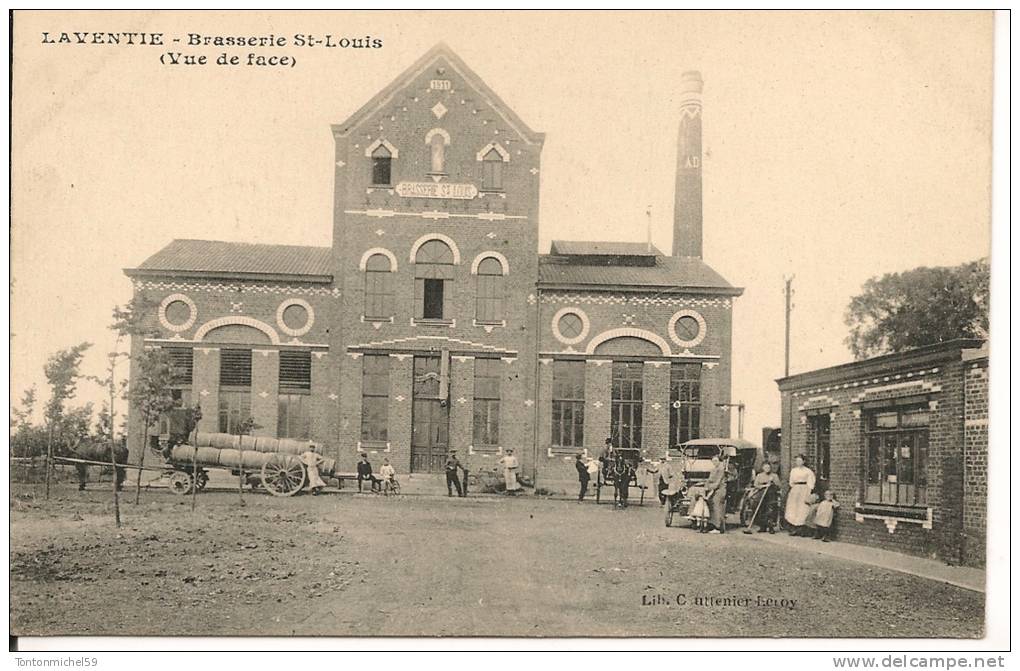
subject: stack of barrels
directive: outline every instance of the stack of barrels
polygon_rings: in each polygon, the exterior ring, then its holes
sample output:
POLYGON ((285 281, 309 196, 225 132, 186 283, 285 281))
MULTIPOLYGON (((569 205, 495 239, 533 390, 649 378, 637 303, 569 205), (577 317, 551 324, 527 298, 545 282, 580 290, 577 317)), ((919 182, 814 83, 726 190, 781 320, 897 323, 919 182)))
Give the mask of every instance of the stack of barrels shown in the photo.
MULTIPOLYGON (((261 436, 237 435, 222 433, 196 432, 194 445, 179 445, 174 447, 171 454, 171 461, 189 464, 194 460, 198 465, 206 467, 241 468, 249 470, 259 470, 276 455, 288 455, 284 457, 289 461, 308 451, 320 453, 320 447, 312 441, 261 436)), ((320 466, 320 472, 325 476, 331 476, 336 470, 335 460, 326 458, 320 466)))

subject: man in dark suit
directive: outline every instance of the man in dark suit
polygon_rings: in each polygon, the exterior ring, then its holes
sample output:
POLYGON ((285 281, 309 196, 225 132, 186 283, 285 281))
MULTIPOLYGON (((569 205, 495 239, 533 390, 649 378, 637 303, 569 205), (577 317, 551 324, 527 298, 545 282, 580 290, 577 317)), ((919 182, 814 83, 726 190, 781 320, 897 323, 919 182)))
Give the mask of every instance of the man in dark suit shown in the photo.
POLYGON ((370 481, 370 486, 372 491, 378 491, 380 482, 378 478, 373 475, 371 464, 368 460, 367 454, 361 453, 361 459, 357 465, 357 479, 359 492, 362 492, 362 484, 364 480, 370 481))
POLYGON ((465 497, 457 472, 459 469, 464 472, 466 478, 466 471, 457 458, 455 450, 451 450, 445 464, 446 481, 448 489, 448 496, 452 497, 454 488, 456 489, 458 497, 465 497))
POLYGON ((582 454, 576 454, 575 467, 577 471, 580 485, 578 500, 578 503, 582 502, 587 492, 588 485, 590 480, 590 476, 587 469, 587 465, 583 462, 582 454))

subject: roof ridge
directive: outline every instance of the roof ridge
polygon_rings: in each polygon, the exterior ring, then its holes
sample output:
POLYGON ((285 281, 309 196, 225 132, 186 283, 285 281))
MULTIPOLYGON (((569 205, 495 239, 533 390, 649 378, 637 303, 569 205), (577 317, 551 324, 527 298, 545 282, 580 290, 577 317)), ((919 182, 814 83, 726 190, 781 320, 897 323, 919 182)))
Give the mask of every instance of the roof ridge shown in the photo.
POLYGON ((247 242, 224 240, 219 240, 195 238, 173 238, 170 242, 189 242, 212 243, 217 243, 233 245, 242 245, 272 247, 290 247, 306 249, 311 249, 332 250, 331 246, 311 245, 303 245, 280 243, 247 242))

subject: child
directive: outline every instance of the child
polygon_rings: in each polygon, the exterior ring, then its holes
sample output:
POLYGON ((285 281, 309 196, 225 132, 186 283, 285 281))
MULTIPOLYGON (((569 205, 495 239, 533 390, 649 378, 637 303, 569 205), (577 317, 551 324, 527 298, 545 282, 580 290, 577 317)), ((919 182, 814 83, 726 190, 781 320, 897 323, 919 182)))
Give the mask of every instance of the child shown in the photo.
POLYGON ((690 517, 699 533, 706 533, 708 530, 709 509, 707 499, 705 498, 704 491, 700 488, 694 488, 691 493, 694 499, 690 512, 690 517))
POLYGON ((814 521, 816 529, 815 538, 827 542, 831 541, 835 518, 835 514, 840 504, 836 499, 834 493, 830 490, 826 490, 824 494, 824 499, 818 503, 815 510, 814 521))
POLYGON ((388 496, 395 482, 395 470, 388 460, 389 459, 384 457, 383 464, 380 468, 379 474, 383 485, 384 492, 388 496))

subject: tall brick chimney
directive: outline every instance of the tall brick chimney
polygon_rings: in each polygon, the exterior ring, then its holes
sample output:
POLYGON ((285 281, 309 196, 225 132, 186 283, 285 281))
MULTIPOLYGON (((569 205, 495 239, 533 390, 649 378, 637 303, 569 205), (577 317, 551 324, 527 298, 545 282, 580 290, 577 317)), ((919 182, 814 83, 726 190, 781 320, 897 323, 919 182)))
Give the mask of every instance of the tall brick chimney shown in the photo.
POLYGON ((677 161, 673 244, 672 253, 674 257, 702 257, 702 98, 703 82, 700 72, 688 71, 681 74, 680 93, 680 116, 677 161))

